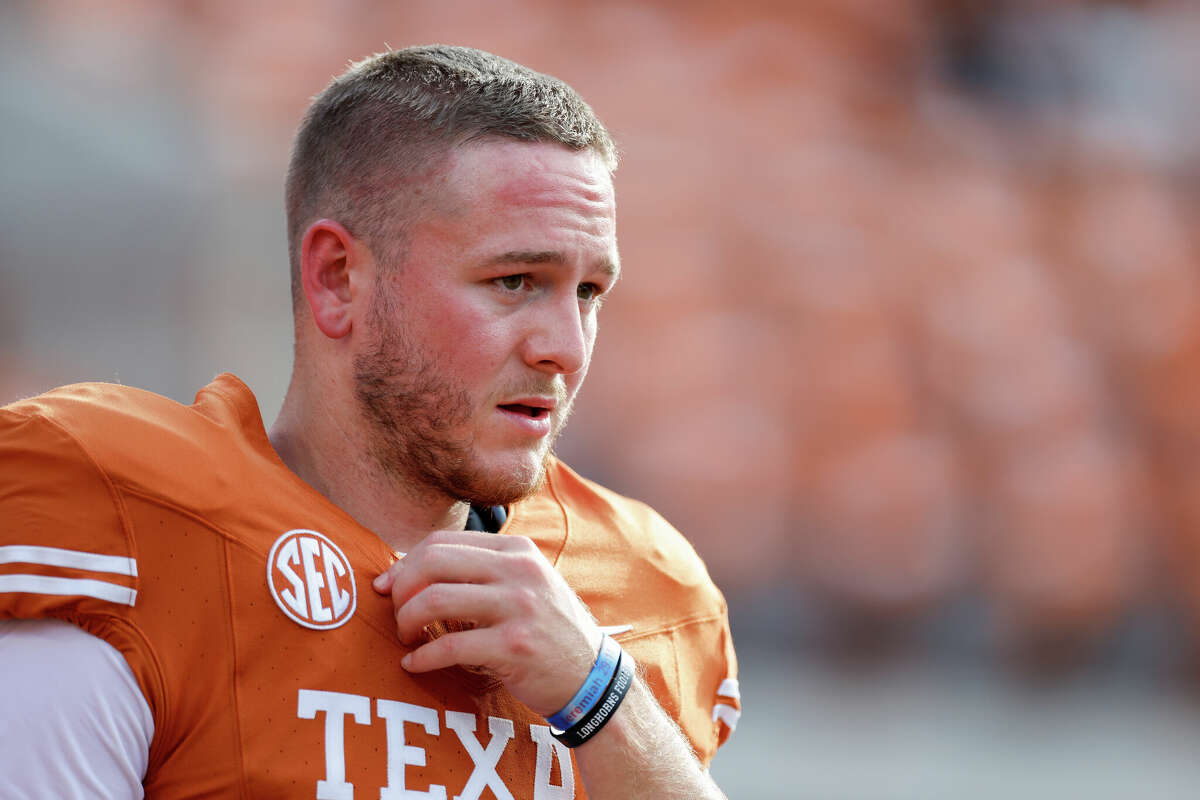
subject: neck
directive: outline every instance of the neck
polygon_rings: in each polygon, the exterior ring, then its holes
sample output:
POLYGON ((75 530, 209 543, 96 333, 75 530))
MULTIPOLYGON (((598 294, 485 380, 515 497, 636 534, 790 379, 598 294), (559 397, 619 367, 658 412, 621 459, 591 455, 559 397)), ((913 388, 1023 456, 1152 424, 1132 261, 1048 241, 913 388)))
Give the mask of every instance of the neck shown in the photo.
POLYGON ((386 472, 370 452, 365 431, 338 424, 338 420, 358 418, 307 398, 293 383, 286 396, 280 413, 269 433, 270 442, 285 465, 309 485, 374 533, 394 550, 406 552, 434 530, 462 530, 465 526, 469 507, 466 502, 402 483, 396 476, 386 472))

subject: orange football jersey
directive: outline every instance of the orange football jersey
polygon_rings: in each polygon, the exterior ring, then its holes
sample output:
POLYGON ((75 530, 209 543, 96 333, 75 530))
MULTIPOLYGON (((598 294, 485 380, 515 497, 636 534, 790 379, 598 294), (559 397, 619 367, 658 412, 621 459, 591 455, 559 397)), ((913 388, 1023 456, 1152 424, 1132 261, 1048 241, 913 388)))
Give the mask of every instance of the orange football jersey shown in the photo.
MULTIPOLYGON (((154 716, 155 731, 145 783, 148 798, 522 798, 552 800, 586 796, 568 749, 551 738, 548 724, 486 675, 458 668, 417 676, 398 666, 406 649, 395 634, 391 602, 372 591, 371 580, 397 557, 382 541, 288 470, 271 448, 252 393, 232 375, 221 375, 187 407, 148 392, 107 384, 72 385, 0 410, 0 618, 60 617, 114 645, 129 663, 154 716)), ((528 535, 638 663, 644 678, 707 764, 739 715, 736 667, 723 599, 687 541, 651 509, 590 483, 556 461, 541 492, 513 506, 499 535, 528 535)))

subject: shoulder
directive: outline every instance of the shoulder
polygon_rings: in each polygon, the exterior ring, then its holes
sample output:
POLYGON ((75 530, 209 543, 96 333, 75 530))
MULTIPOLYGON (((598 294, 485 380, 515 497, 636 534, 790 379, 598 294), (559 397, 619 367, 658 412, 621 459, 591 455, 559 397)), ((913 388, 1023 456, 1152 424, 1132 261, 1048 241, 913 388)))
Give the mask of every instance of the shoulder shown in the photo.
POLYGON ((584 593, 593 585, 636 587, 644 591, 660 591, 658 608, 666 615, 725 616, 725 601, 711 580, 704 563, 686 537, 648 504, 622 495, 585 478, 555 459, 548 467, 546 484, 522 512, 538 519, 538 529, 561 529, 561 545, 555 559, 558 569, 584 593))
POLYGON ((144 390, 112 384, 84 383, 65 387, 0 408, 0 460, 15 455, 18 465, 0 480, 24 479, 23 486, 32 481, 70 486, 69 501, 78 506, 88 493, 87 479, 106 485, 110 492, 119 491, 162 500, 201 514, 223 506, 245 482, 241 467, 259 463, 254 454, 269 451, 256 399, 249 389, 235 377, 225 373, 200 390, 190 406, 144 390), (67 485, 60 478, 67 473, 77 480, 67 485))
POLYGON ((80 426, 75 418, 82 415, 79 406, 87 405, 89 390, 81 384, 0 408, 0 581, 0 616, 34 617, 57 612, 112 612, 123 606, 133 606, 136 595, 136 563, 132 539, 111 480, 81 440, 79 428, 101 426, 102 421, 80 426))
POLYGON ((211 459, 211 446, 222 434, 222 412, 234 402, 224 402, 223 394, 242 391, 253 400, 253 396, 234 376, 222 376, 199 392, 193 405, 186 405, 146 390, 106 383, 83 383, 62 387, 32 398, 16 402, 0 408, 0 443, 34 462, 50 458, 62 461, 78 461, 102 471, 113 480, 133 485, 162 473, 170 473, 197 461, 211 459))
POLYGON ((0 617, 120 615, 135 604, 139 587, 137 547, 128 512, 128 498, 133 493, 191 503, 220 501, 222 473, 209 467, 219 451, 219 404, 211 391, 223 388, 220 380, 201 391, 194 406, 185 406, 150 392, 109 384, 76 384, 0 408, 0 594, 0 617))
POLYGON ((54 422, 65 427, 87 429, 106 424, 113 424, 123 427, 135 422, 139 424, 151 421, 165 413, 170 415, 174 408, 184 408, 181 404, 149 391, 118 384, 91 382, 62 386, 41 394, 13 402, 3 407, 6 417, 54 422))

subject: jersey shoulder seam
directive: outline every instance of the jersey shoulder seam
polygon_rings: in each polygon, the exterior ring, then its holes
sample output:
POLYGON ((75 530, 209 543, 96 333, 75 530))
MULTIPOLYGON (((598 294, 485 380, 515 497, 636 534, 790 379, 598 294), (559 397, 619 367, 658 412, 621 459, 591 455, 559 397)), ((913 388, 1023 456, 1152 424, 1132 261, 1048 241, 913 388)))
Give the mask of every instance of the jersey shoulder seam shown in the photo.
POLYGON ((722 623, 725 617, 723 611, 719 611, 711 613, 694 615, 647 629, 636 629, 630 633, 620 635, 620 641, 624 642, 637 640, 667 633, 674 633, 688 627, 714 622, 722 623))
POLYGON ((71 429, 54 418, 42 412, 17 414, 25 419, 38 420, 60 432, 75 446, 86 461, 101 479, 105 486, 114 510, 118 518, 128 551, 136 561, 137 551, 130 521, 117 484, 86 445, 71 429))
POLYGON ((556 479, 549 468, 546 472, 546 486, 563 520, 563 538, 550 563, 557 568, 571 535, 571 521, 570 516, 556 486, 556 479))

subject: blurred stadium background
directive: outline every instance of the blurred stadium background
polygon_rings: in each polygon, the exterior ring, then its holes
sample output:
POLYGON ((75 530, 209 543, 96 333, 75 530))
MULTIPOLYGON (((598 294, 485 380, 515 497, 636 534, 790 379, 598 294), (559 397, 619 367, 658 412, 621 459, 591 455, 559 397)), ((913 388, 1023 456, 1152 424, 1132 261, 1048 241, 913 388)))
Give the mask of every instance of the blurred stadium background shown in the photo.
POLYGON ((745 717, 712 768, 731 798, 1185 798, 1200 792, 1197 631, 1200 607, 1200 3, 1159 1, 779 0, 660 2, 236 0, 6 0, 0 13, 0 402, 75 380, 116 380, 186 401, 218 371, 234 371, 255 388, 268 423, 277 412, 291 363, 281 184, 291 133, 308 99, 351 59, 391 46, 439 41, 487 48, 568 80, 592 103, 623 145, 617 180, 625 280, 606 308, 593 374, 559 452, 581 472, 656 505, 691 538, 729 598, 741 657, 745 717))

